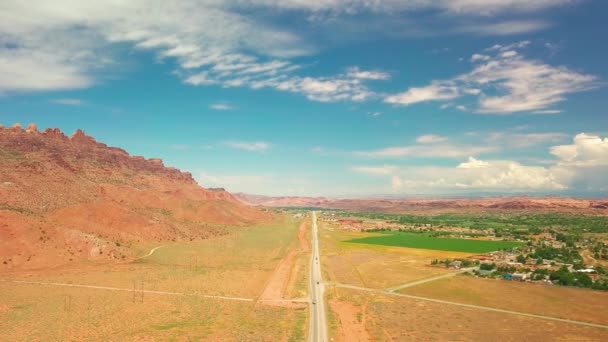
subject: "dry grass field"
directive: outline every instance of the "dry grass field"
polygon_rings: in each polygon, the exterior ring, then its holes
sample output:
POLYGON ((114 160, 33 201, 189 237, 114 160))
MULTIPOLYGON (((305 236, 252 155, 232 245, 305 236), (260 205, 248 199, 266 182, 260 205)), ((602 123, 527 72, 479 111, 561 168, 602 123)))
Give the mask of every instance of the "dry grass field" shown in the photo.
POLYGON ((608 329, 588 327, 571 324, 565 324, 527 317, 481 310, 387 295, 344 289, 334 289, 329 295, 334 301, 338 301, 347 309, 334 314, 342 321, 333 336, 336 341, 363 341, 367 340, 382 341, 550 341, 605 341, 608 337, 608 329), (348 329, 362 329, 364 326, 366 333, 358 334, 362 338, 352 339, 348 338, 348 329))
MULTIPOLYGON (((269 306, 258 300, 281 262, 295 249, 301 246, 298 236, 301 221, 286 217, 280 221, 260 227, 236 228, 227 236, 194 242, 166 244, 150 255, 134 262, 118 264, 81 264, 52 270, 2 273, 0 285, 0 340, 20 341, 70 340, 117 340, 124 336, 128 340, 256 340, 297 341, 306 337, 307 306, 287 307, 269 306), (121 290, 13 283, 12 280, 69 284, 117 288, 121 290), (244 298, 250 301, 209 298, 208 295, 244 298), (175 294, 143 292, 143 302, 140 290, 143 285, 145 291, 171 292, 175 294)), ((307 268, 301 265, 306 253, 300 253, 291 263, 285 285, 286 296, 300 297, 306 294, 305 275, 307 268)), ((141 255, 147 255, 156 245, 142 245, 137 247, 141 255)))
POLYGON ((220 341, 231 340, 295 340, 304 333, 307 311, 263 305, 252 302, 239 302, 201 298, 193 296, 156 295, 145 293, 143 303, 137 297, 134 303, 132 293, 74 288, 31 285, 0 283, 0 329, 3 341, 57 341, 70 340, 74 341, 91 340, 177 340, 181 341, 207 339, 220 341))
POLYGON ((601 291, 517 282, 500 280, 477 278, 470 276, 458 276, 451 278, 447 278, 401 290, 402 293, 463 303, 556 317, 608 325, 608 293, 601 291))

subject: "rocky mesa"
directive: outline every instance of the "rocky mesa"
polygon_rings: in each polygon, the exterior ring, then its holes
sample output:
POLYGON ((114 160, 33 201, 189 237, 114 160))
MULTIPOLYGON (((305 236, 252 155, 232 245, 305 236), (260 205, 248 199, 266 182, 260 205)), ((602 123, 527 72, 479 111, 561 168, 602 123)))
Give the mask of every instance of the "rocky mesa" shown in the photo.
POLYGON ((0 127, 0 269, 38 268, 64 264, 84 259, 97 260, 127 260, 135 256, 130 246, 137 242, 203 239, 228 233, 226 227, 253 224, 270 219, 269 214, 244 204, 223 189, 206 189, 198 185, 191 174, 164 165, 162 160, 129 155, 125 150, 98 142, 80 129, 69 137, 56 128, 39 131, 33 123, 24 128, 17 124, 11 128, 0 127))

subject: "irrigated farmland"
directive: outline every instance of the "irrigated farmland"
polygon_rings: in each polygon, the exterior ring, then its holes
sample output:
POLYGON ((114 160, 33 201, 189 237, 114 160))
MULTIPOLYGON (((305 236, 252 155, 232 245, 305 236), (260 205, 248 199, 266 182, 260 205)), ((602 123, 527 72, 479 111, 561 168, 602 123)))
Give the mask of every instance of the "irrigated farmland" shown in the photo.
POLYGON ((522 244, 518 242, 502 241, 493 241, 449 238, 440 238, 432 237, 427 234, 421 233, 414 233, 392 232, 390 233, 384 233, 378 236, 372 236, 363 238, 348 240, 347 242, 355 243, 381 245, 437 250, 474 253, 483 253, 521 246, 522 244))

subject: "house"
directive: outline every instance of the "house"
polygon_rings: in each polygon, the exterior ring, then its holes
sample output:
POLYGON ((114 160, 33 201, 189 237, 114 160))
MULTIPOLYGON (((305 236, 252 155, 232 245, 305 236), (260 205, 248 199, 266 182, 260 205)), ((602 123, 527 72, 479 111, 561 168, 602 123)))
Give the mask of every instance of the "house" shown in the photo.
POLYGON ((587 269, 582 269, 576 270, 576 272, 585 273, 596 273, 596 271, 592 268, 585 268, 587 269))
POLYGON ((529 278, 529 274, 525 273, 515 273, 511 274, 511 280, 516 280, 523 281, 529 278))
POLYGON ((455 260, 448 264, 448 268, 455 269, 460 269, 462 264, 463 263, 459 260, 455 260))

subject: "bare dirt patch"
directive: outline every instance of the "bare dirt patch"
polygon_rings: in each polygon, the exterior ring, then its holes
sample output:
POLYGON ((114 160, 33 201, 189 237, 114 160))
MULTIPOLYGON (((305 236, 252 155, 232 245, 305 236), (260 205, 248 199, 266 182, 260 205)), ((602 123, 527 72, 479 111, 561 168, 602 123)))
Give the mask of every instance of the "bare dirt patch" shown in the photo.
POLYGON ((332 311, 336 313, 338 320, 338 330, 335 339, 337 341, 372 341, 365 327, 366 311, 367 304, 358 307, 350 303, 344 302, 334 299, 329 301, 329 304, 332 311))
POLYGON ((297 263, 298 258, 302 253, 306 253, 309 249, 308 242, 306 238, 307 230, 307 224, 308 220, 303 220, 300 225, 298 232, 298 243, 293 245, 285 257, 280 261, 270 278, 264 290, 259 299, 266 302, 264 304, 293 307, 299 307, 303 305, 279 300, 288 299, 288 294, 292 293, 298 279, 298 275, 302 272, 306 272, 305 267, 301 267, 301 263, 297 263))

